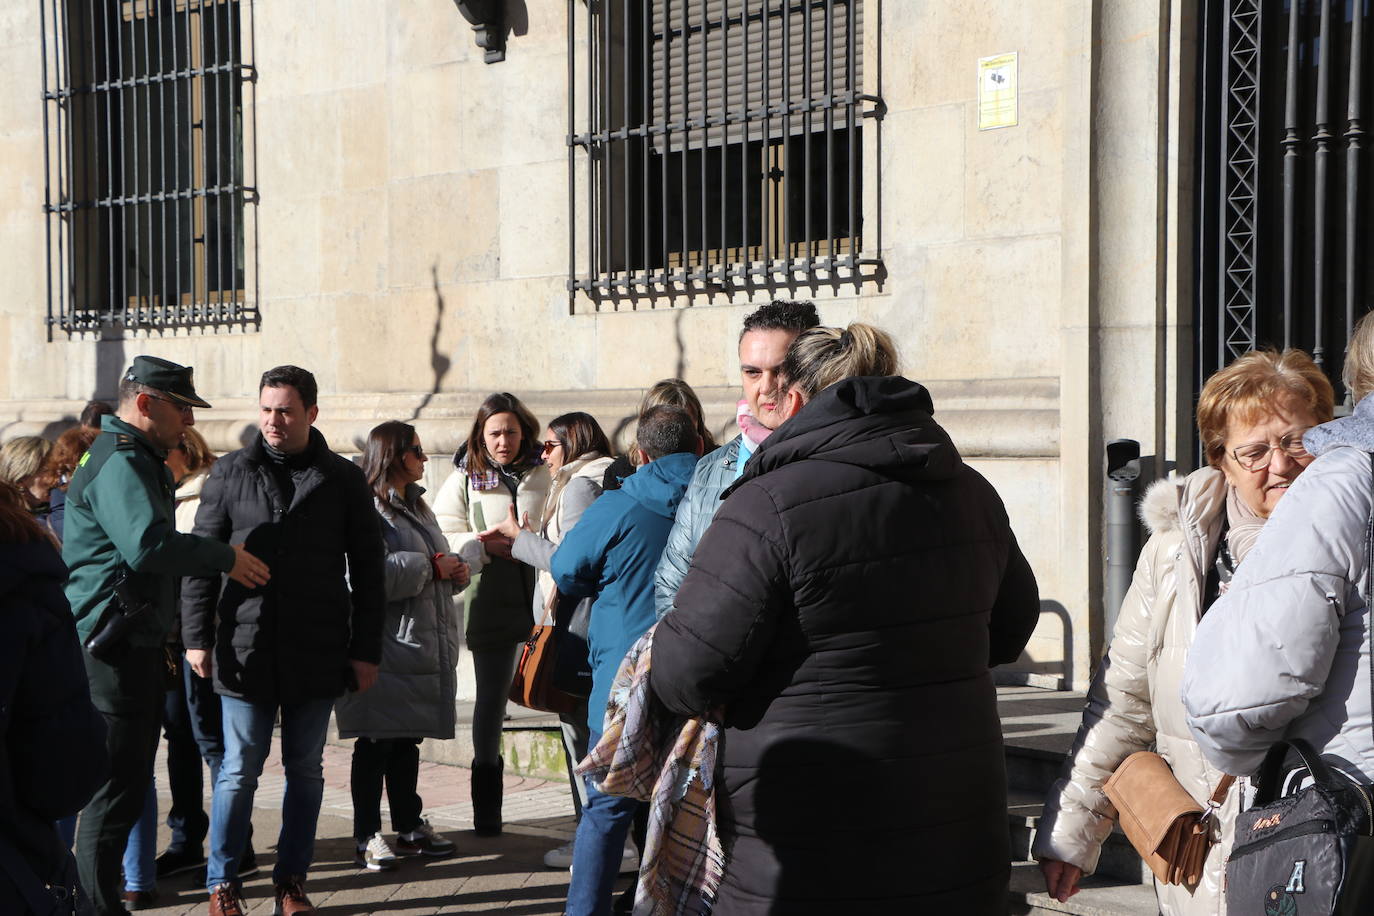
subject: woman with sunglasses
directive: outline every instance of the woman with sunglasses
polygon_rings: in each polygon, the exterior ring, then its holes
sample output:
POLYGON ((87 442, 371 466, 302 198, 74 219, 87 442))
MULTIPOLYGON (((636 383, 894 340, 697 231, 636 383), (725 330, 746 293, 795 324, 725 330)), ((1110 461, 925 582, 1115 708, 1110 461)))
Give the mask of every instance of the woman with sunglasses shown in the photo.
MULTIPOLYGON (((573 609, 563 606, 561 615, 558 591, 548 569, 556 547, 585 511, 603 492, 603 478, 613 461, 609 440, 595 419, 585 412, 573 412, 556 417, 542 435, 542 456, 553 481, 543 507, 542 523, 536 532, 519 526, 512 509, 502 521, 478 537, 490 549, 493 544, 504 543, 514 558, 538 570, 532 611, 535 623, 553 623, 557 617, 582 617, 582 613, 568 613, 573 609)), ((560 715, 576 816, 580 819, 585 787, 573 768, 588 753, 587 709, 585 703, 578 710, 560 715)), ((545 866, 565 869, 571 865, 573 843, 568 843, 545 854, 545 866)), ((581 606, 572 601, 578 612, 590 613, 590 598, 581 606)))
POLYGON ((531 630, 530 610, 535 590, 535 569, 512 559, 504 544, 483 545, 476 536, 513 510, 538 527, 550 480, 547 468, 540 459, 537 421, 521 401, 507 392, 488 395, 477 412, 466 443, 453 458, 456 469, 443 484, 433 506, 440 525, 454 552, 468 562, 475 579, 467 594, 465 641, 472 658, 476 689, 472 721, 473 762, 470 779, 475 831, 479 836, 496 836, 502 832, 503 762, 500 745, 506 704, 521 649, 531 630))
POLYGON ((380 517, 386 552, 386 613, 379 676, 372 690, 344 695, 335 706, 340 738, 355 738, 351 774, 356 865, 373 871, 394 869, 397 854, 442 857, 455 853, 454 843, 436 833, 422 816, 423 804, 417 790, 420 740, 426 737, 449 739, 454 738, 458 615, 453 598, 469 581, 468 565, 452 553, 420 486, 427 458, 414 426, 391 420, 371 430, 363 455, 363 466, 380 517), (381 834, 380 798, 385 781, 392 825, 398 836, 395 850, 381 834))
MULTIPOLYGON (((1304 351, 1249 352, 1212 376, 1203 387, 1197 410, 1198 430, 1209 465, 1183 478, 1158 481, 1147 491, 1140 512, 1153 534, 1141 553, 1132 585, 1121 607, 1109 650, 1091 685, 1081 725, 1059 781, 1051 789, 1032 851, 1044 873, 1049 894, 1062 902, 1077 892, 1080 877, 1094 872, 1104 840, 1111 831, 1115 813, 1101 786, 1130 754, 1156 746, 1180 784, 1200 805, 1207 805, 1224 774, 1206 760, 1187 724, 1181 694, 1185 662, 1201 618, 1221 595, 1287 489, 1314 459, 1303 447, 1303 432, 1333 417, 1333 391, 1328 379, 1304 351)), ((1241 794, 1233 784, 1214 823, 1217 842, 1210 848, 1198 887, 1156 884, 1158 907, 1165 916, 1224 914, 1223 874, 1241 794)))

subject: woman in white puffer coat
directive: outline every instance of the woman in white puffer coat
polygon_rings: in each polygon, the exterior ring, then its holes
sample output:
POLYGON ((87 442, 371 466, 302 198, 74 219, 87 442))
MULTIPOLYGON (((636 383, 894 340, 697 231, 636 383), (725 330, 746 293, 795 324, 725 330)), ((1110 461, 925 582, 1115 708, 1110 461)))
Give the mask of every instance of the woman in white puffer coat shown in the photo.
MULTIPOLYGON (((1048 893, 1062 901, 1076 893, 1080 878, 1095 871, 1102 844, 1112 829, 1116 813, 1101 787, 1129 754, 1154 747, 1167 760, 1180 784, 1201 804, 1206 804, 1224 774, 1206 760, 1188 729, 1179 695, 1185 663, 1199 621, 1222 591, 1286 489, 1312 459, 1302 448, 1301 433, 1332 416, 1333 394, 1328 380, 1304 352, 1251 352, 1213 375, 1205 385, 1198 406, 1198 429, 1210 464, 1180 480, 1162 480, 1148 490, 1141 512, 1151 531, 1117 620, 1110 648, 1091 685, 1082 723, 1061 777, 1049 794, 1032 852, 1045 874, 1048 893)), ((1233 785, 1222 808, 1200 884, 1195 888, 1155 883, 1159 907, 1165 916, 1225 913, 1222 873, 1240 793, 1233 785)))

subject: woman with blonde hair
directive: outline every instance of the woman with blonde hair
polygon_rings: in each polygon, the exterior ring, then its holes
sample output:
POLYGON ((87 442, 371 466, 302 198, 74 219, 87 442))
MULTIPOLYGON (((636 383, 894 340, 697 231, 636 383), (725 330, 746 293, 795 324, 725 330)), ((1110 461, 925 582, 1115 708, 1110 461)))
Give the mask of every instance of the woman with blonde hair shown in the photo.
POLYGON ((662 405, 675 406, 686 410, 695 423, 697 433, 702 440, 704 453, 715 449, 719 445, 704 421, 704 412, 698 396, 689 384, 678 378, 667 378, 659 381, 649 388, 641 399, 637 416, 642 416, 651 408, 662 405))
MULTIPOLYGON (((1063 902, 1077 891, 1080 878, 1095 871, 1103 842, 1114 826, 1115 810, 1101 790, 1107 779, 1130 754, 1153 747, 1169 764, 1176 779, 1199 804, 1208 804, 1225 772, 1207 761, 1187 724, 1180 692, 1187 658, 1200 622, 1227 588, 1277 505, 1314 458, 1303 445, 1303 433, 1332 417, 1333 393, 1327 378, 1305 352, 1294 350, 1249 352, 1207 379, 1197 407, 1198 430, 1208 465, 1183 478, 1158 481, 1146 492, 1140 512, 1152 534, 1141 553, 1132 585, 1119 611, 1111 645, 1091 685, 1080 728, 1068 756, 1062 776, 1049 793, 1034 846, 1050 895, 1063 902)), ((1224 913, 1222 881, 1241 791, 1232 785, 1214 823, 1214 838, 1197 887, 1155 884, 1159 909, 1166 916, 1224 913)))
POLYGON ((1010 865, 1004 762, 990 666, 1016 660, 1039 616, 1037 589, 994 489, 965 463, 934 417, 927 389, 898 375, 898 358, 888 334, 867 324, 806 330, 794 340, 780 369, 782 425, 762 442, 702 538, 671 610, 655 629, 649 678, 653 692, 675 715, 712 717, 723 723, 714 781, 720 834, 733 840, 712 913, 956 912, 966 914, 1005 914, 1010 865))
POLYGON ((535 569, 511 558, 508 547, 498 543, 486 549, 476 536, 514 511, 518 518, 528 517, 533 528, 542 524, 542 510, 550 485, 549 470, 540 458, 539 425, 525 405, 511 393, 489 394, 476 414, 466 442, 453 457, 455 469, 442 486, 432 506, 442 532, 454 553, 466 561, 474 578, 467 594, 465 635, 477 682, 472 724, 474 754, 471 777, 475 832, 480 836, 498 836, 502 829, 502 779, 501 734, 507 698, 514 676, 520 648, 531 630, 530 612, 535 592, 535 569))
POLYGON ((23 436, 6 441, 0 448, 0 480, 11 483, 23 492, 30 508, 35 514, 46 515, 48 507, 48 488, 42 484, 41 473, 45 460, 52 449, 52 443, 39 436, 23 436))

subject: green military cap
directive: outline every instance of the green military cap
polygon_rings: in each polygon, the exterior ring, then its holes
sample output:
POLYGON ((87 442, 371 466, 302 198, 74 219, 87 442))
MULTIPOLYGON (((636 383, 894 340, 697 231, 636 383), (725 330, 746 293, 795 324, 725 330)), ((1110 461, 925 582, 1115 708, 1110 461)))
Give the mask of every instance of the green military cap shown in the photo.
POLYGON ((183 366, 156 357, 141 355, 136 357, 124 376, 124 380, 136 382, 161 392, 178 402, 192 407, 207 408, 212 406, 197 395, 193 386, 193 369, 183 366))

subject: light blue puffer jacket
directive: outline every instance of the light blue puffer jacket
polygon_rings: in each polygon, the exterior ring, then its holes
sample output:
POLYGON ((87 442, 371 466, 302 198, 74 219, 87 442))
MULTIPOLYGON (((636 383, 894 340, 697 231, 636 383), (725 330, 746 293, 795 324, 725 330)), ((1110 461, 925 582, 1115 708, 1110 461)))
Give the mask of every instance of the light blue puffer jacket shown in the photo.
POLYGON ((1224 595, 1201 620, 1187 661, 1182 691, 1189 726, 1208 758, 1222 770, 1241 776, 1255 773, 1272 743, 1283 737, 1304 737, 1350 774, 1366 783, 1374 781, 1374 733, 1371 721, 1370 649, 1367 632, 1366 539, 1371 507, 1371 453, 1374 449, 1374 399, 1366 398, 1352 416, 1313 428, 1303 441, 1316 458, 1286 493, 1224 595))
POLYGON ((659 620, 671 610, 678 588, 688 572, 695 549, 720 506, 722 493, 737 479, 737 464, 740 448, 740 435, 699 459, 687 491, 678 507, 668 541, 655 574, 655 612, 659 620))

